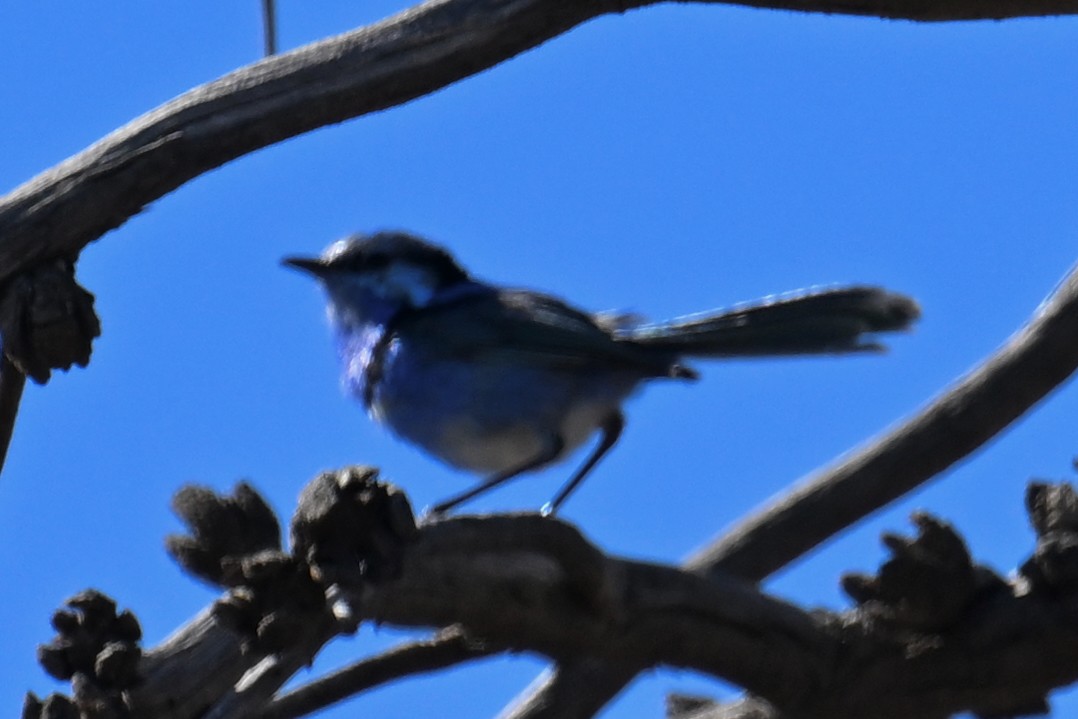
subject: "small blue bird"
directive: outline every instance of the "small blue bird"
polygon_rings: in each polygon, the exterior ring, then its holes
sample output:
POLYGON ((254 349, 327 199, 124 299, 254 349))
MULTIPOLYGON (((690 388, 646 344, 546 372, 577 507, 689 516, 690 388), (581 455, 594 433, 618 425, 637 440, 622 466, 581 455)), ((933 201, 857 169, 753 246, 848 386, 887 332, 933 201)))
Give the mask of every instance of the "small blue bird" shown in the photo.
POLYGON ((381 232, 338 240, 319 258, 286 258, 285 263, 319 278, 328 295, 328 316, 336 334, 345 383, 373 417, 403 438, 453 466, 486 475, 480 484, 433 507, 440 514, 517 476, 557 462, 598 432, 598 445, 543 510, 554 512, 620 438, 625 422, 621 405, 641 383, 655 378, 695 379, 698 373, 681 363, 683 357, 730 357, 869 352, 883 349, 865 334, 908 328, 920 313, 915 300, 874 287, 845 287, 804 291, 658 323, 646 323, 631 315, 585 313, 548 294, 501 287, 472 278, 446 250, 404 232, 381 232))

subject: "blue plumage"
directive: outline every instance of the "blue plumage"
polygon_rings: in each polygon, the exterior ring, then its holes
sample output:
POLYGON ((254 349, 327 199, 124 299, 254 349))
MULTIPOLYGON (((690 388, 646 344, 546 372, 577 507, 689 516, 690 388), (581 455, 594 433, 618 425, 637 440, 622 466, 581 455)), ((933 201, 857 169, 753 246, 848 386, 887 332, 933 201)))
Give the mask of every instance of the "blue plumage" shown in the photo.
POLYGON ((286 263, 315 275, 327 289, 329 318, 336 334, 345 382, 374 418, 402 438, 457 467, 488 475, 481 484, 434 507, 441 513, 511 478, 559 460, 598 432, 601 438, 595 450, 546 507, 554 512, 618 438, 625 423, 620 406, 644 381, 657 378, 693 379, 697 373, 681 363, 684 357, 719 357, 861 352, 881 349, 867 337, 874 332, 905 329, 920 315, 916 303, 907 297, 871 287, 829 288, 775 297, 725 310, 692 315, 660 323, 646 323, 626 315, 588 314, 546 294, 502 288, 473 279, 445 250, 403 232, 384 232, 350 237, 331 246, 319 259, 291 258, 286 263))

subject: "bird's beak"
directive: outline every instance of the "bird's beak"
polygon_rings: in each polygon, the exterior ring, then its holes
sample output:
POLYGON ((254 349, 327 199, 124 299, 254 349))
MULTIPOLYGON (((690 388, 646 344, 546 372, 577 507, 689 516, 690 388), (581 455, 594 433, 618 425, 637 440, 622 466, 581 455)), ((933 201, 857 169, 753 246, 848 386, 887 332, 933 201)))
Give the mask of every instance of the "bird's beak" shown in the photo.
POLYGON ((320 278, 325 276, 328 270, 326 263, 321 259, 317 258, 289 257, 282 260, 283 265, 298 269, 320 278))

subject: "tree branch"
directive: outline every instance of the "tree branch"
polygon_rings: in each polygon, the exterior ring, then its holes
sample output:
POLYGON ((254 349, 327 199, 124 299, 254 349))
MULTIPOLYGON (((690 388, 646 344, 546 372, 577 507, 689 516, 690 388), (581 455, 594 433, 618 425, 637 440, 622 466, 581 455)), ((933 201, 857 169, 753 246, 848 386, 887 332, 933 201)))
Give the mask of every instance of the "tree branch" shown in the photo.
POLYGON ((811 550, 823 541, 971 455, 1070 378, 1078 367, 1078 270, 1076 266, 1037 309, 1027 324, 1010 338, 1004 346, 913 417, 860 450, 814 476, 775 503, 754 514, 686 562, 688 569, 729 572, 757 582, 811 550))
MULTIPOLYGON (((578 571, 576 557, 598 551, 568 525, 536 515, 453 518, 422 528, 415 542, 405 547, 400 577, 388 582, 357 587, 354 603, 369 620, 407 626, 464 625, 471 635, 504 647, 536 651, 558 659, 598 655, 616 663, 666 664, 696 668, 759 689, 763 695, 797 696, 816 683, 816 660, 835 652, 831 639, 814 618, 791 605, 765 596, 735 579, 709 579, 668 567, 605 557, 585 576, 578 571)), ((347 593, 354 586, 338 578, 347 593)))
MULTIPOLYGON (((1026 499, 1039 543, 1011 583, 973 562, 960 536, 948 525, 927 515, 916 515, 917 537, 884 537, 891 555, 875 576, 846 576, 843 586, 859 606, 846 613, 807 612, 767 596, 748 583, 603 555, 569 524, 535 515, 452 518, 415 529, 403 515, 400 494, 376 482, 370 469, 321 474, 303 493, 292 526, 293 554, 282 553, 266 531, 264 502, 246 486, 231 497, 188 491, 186 518, 194 531, 179 558, 189 570, 230 589, 228 595, 139 661, 137 625, 129 612, 117 613, 113 602, 91 591, 53 621, 60 635, 42 655, 54 676, 73 680, 76 706, 123 706, 133 719, 223 718, 312 708, 381 681, 496 650, 535 651, 580 670, 601 659, 598 679, 662 664, 692 668, 736 682, 774 707, 776 717, 892 719, 945 717, 962 710, 1005 717, 1045 707, 1047 691, 1078 680, 1078 496, 1068 485, 1032 485, 1026 499), (358 620, 407 626, 454 626, 461 643, 404 648, 394 656, 377 658, 273 705, 266 703, 290 675, 339 630, 340 605, 358 620), (216 530, 229 506, 233 528, 222 534, 216 530), (217 563, 222 573, 203 571, 217 563)), ((584 716, 588 696, 572 701, 560 716, 584 716)), ((558 706, 540 710, 553 717, 558 706)))
POLYGON ((7 453, 13 433, 19 406, 26 380, 25 376, 14 364, 0 348, 0 474, 6 461, 7 453))
POLYGON ((613 3, 594 0, 569 3, 539 0, 433 0, 373 25, 262 61, 194 89, 129 123, 89 148, 16 189, 0 203, 0 284, 23 269, 55 255, 73 256, 89 242, 121 224, 155 200, 193 178, 242 155, 307 131, 406 102, 494 65, 563 32, 589 18, 613 9, 613 3))
MULTIPOLYGON (((797 696, 818 683, 818 657, 834 655, 833 638, 813 617, 738 580, 715 580, 671 568, 607 557, 570 525, 538 515, 454 518, 415 529, 404 515, 399 492, 374 484, 375 476, 368 468, 321 474, 304 491, 292 523, 293 555, 276 551, 264 502, 245 484, 229 498, 196 487, 180 491, 176 505, 192 534, 169 538, 170 550, 189 572, 230 590, 226 597, 146 655, 138 670, 139 681, 124 690, 124 702, 135 716, 176 719, 206 714, 225 718, 254 710, 285 677, 338 631, 339 617, 417 627, 461 625, 481 647, 440 659, 456 661, 475 651, 528 650, 564 659, 583 652, 618 664, 624 656, 633 667, 661 662, 727 675, 767 695, 797 696)), ((96 645, 76 651, 93 668, 96 645)), ((82 636, 77 632, 58 641, 59 648, 82 636)), ((362 674, 386 669, 373 664, 356 671, 362 674)))
MULTIPOLYGON (((1078 11, 1078 4, 1069 0, 930 0, 924 2, 916 2, 909 0, 729 0, 728 4, 733 4, 759 8, 781 9, 817 13, 858 15, 929 22, 994 19, 1071 14, 1078 11)), ((693 0, 710 2, 715 0, 693 0)))
POLYGON ((153 649, 146 652, 139 668, 140 686, 127 694, 126 701, 134 716, 170 718, 200 716, 236 684, 257 659, 245 655, 242 637, 221 623, 211 606, 199 614, 153 649))
MULTIPOLYGON (((867 515, 922 484, 973 453, 1062 384, 1078 369, 1078 266, 1069 273, 1026 323, 1003 347, 912 418, 848 458, 844 458, 736 526, 685 563, 687 569, 709 573, 730 573, 757 582, 867 515)), ((541 686, 528 690, 534 697, 518 699, 506 718, 517 719, 556 716, 558 709, 552 697, 571 696, 575 706, 584 703, 600 707, 616 695, 631 677, 623 666, 612 668, 605 676, 594 662, 579 670, 559 666, 541 686)))
MULTIPOLYGON (((75 256, 85 245, 120 225, 157 199, 203 173, 250 152, 314 129, 407 102, 491 67, 595 17, 656 3, 651 0, 431 0, 378 23, 280 56, 274 56, 196 88, 132 121, 92 146, 34 178, 0 200, 0 284, 21 271, 56 256, 75 256)), ((1078 12, 1078 0, 878 0, 831 0, 796 2, 792 0, 750 0, 743 4, 813 12, 842 13, 923 20, 994 18, 1078 12)))
POLYGON ((595 657, 614 665, 665 664, 694 668, 743 685, 791 717, 945 717, 962 710, 1001 716, 1044 705, 1045 692, 1078 679, 1078 615, 1072 597, 1078 589, 1078 556, 1073 551, 1078 533, 1078 502, 1071 488, 1034 485, 1028 499, 1039 538, 1037 552, 1011 584, 973 563, 960 537, 948 525, 923 514, 916 517, 916 538, 887 537, 892 556, 874 577, 849 577, 844 584, 860 606, 852 612, 808 614, 730 579, 710 579, 671 568, 607 557, 597 569, 608 579, 580 582, 578 570, 562 562, 578 552, 593 553, 595 548, 569 528, 552 519, 527 516, 452 519, 425 527, 403 550, 400 576, 386 582, 356 584, 336 576, 367 618, 411 627, 459 623, 472 637, 511 649, 537 651, 558 660, 580 663, 580 657, 595 657))
POLYGON ((258 715, 259 719, 294 719, 320 710, 363 691, 404 677, 445 668, 493 654, 495 650, 477 643, 456 627, 443 632, 429 640, 404 644, 378 656, 363 660, 306 684, 275 699, 258 715))

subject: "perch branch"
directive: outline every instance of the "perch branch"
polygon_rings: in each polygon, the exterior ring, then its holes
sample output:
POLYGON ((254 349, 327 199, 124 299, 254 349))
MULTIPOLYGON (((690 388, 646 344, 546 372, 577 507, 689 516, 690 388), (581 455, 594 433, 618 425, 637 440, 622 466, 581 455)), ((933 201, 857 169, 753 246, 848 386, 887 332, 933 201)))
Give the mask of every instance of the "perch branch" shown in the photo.
MULTIPOLYGON (((121 617, 107 598, 69 602, 81 613, 59 612, 54 623, 60 635, 45 655, 54 676, 72 679, 76 703, 122 699, 133 719, 258 716, 264 711, 315 709, 340 696, 395 677, 467 659, 486 651, 531 651, 575 667, 584 656, 604 662, 598 678, 660 665, 687 667, 733 681, 773 706, 777 717, 889 719, 949 716, 960 711, 1008 717, 1045 708, 1047 692, 1078 680, 1078 496, 1069 485, 1032 485, 1026 499, 1038 540, 1036 550, 1010 582, 974 563, 960 535, 948 524, 925 514, 915 515, 916 537, 886 536, 890 555, 875 575, 848 575, 842 585, 859 606, 848 613, 808 612, 763 594, 755 585, 743 581, 606 556, 568 524, 535 515, 452 518, 417 528, 401 519, 400 493, 374 481, 374 473, 349 470, 321 474, 304 492, 291 529, 298 551, 288 555, 264 548, 268 534, 252 542, 221 544, 204 531, 211 517, 191 522, 191 542, 239 569, 220 576, 230 593, 134 666, 105 659, 139 660, 133 617, 121 617), (344 603, 358 621, 417 627, 451 626, 462 642, 401 650, 397 656, 377 658, 274 707, 270 696, 336 632, 336 620, 324 611, 344 603), (91 605, 106 607, 113 629, 98 633, 91 605), (116 654, 114 636, 126 640, 127 653, 116 654)), ((264 502, 245 486, 224 499, 202 492, 188 503, 231 505, 252 518, 262 515, 264 502)), ((577 699, 571 711, 547 705, 545 716, 584 716, 593 709, 577 699)))
POLYGON ((471 635, 500 647, 534 651, 561 659, 583 655, 604 656, 608 661, 689 666, 759 688, 764 695, 796 696, 814 684, 817 660, 833 651, 830 637, 811 616, 786 603, 765 596, 736 579, 712 580, 672 568, 606 557, 568 525, 544 517, 524 515, 452 519, 423 527, 415 541, 404 548, 401 575, 390 582, 360 585, 353 602, 369 620, 407 626, 463 625, 471 635), (578 558, 591 555, 582 566, 578 558))
POLYGON ((1032 508, 1050 501, 1036 555, 1010 584, 972 561, 961 539, 950 526, 923 514, 914 518, 919 530, 915 538, 890 537, 887 544, 893 554, 877 575, 847 580, 860 607, 844 614, 806 613, 732 578, 705 578, 692 572, 604 556, 573 529, 555 520, 528 516, 451 519, 421 528, 416 538, 403 547, 400 576, 374 583, 337 577, 365 619, 407 626, 460 625, 472 636, 495 647, 537 652, 560 661, 578 662, 580 657, 597 657, 614 666, 649 667, 664 664, 692 668, 739 683, 790 716, 898 718, 912 716, 941 717, 968 709, 986 715, 1006 715, 1043 704, 1045 692, 1078 679, 1078 615, 1071 595, 1078 589, 1078 562, 1072 552, 1077 501, 1068 489, 1032 488, 1032 508), (590 554, 584 573, 573 555, 590 554))
MULTIPOLYGON (((792 717, 944 717, 962 711, 1002 717, 1043 705, 1045 692, 1078 680, 1078 617, 1072 595, 1078 588, 1078 561, 1073 556, 1074 493, 1064 490, 1059 505, 1073 514, 1045 528, 1035 556, 1010 583, 972 562, 962 540, 951 527, 923 514, 914 518, 920 532, 916 538, 889 538, 892 556, 876 576, 850 580, 860 608, 843 614, 803 613, 731 579, 705 581, 695 573, 607 557, 602 572, 612 578, 579 586, 560 562, 565 552, 550 553, 547 540, 533 541, 527 518, 503 517, 475 520, 470 528, 453 519, 421 530, 417 541, 405 549, 400 578, 363 589, 364 611, 370 619, 417 627, 459 622, 471 635, 511 649, 535 651, 569 663, 589 656, 635 667, 666 664, 697 669, 738 683, 792 717), (586 587, 606 587, 599 602, 586 587)), ((1056 491, 1033 488, 1034 496, 1056 491)))

